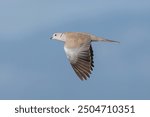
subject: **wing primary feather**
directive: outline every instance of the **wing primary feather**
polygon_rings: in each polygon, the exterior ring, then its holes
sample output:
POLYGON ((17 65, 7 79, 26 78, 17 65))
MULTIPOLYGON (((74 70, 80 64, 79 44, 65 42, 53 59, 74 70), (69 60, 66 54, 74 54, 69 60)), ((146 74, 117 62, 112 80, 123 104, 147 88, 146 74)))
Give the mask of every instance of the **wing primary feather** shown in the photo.
POLYGON ((73 65, 74 69, 76 69, 80 75, 80 79, 83 79, 81 80, 85 79, 86 81, 86 77, 85 74, 83 74, 77 65, 73 65))
POLYGON ((88 78, 90 73, 91 73, 90 69, 85 67, 85 66, 78 64, 76 65, 80 67, 79 68, 83 73, 84 71, 84 75, 85 73, 88 78))
POLYGON ((80 73, 82 78, 84 78, 86 80, 87 79, 85 74, 79 66, 75 65, 74 66, 80 73))
POLYGON ((75 72, 81 80, 85 80, 82 78, 82 76, 78 70, 78 68, 77 70, 75 66, 71 64, 73 69, 74 69, 75 72))

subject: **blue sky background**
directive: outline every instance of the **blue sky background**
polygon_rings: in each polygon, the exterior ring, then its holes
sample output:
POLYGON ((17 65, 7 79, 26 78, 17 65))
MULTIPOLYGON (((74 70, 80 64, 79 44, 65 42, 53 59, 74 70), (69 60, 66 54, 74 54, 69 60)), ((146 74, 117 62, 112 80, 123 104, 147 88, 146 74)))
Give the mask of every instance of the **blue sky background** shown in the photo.
POLYGON ((85 0, 60 0, 0 0, 0 99, 150 99, 150 0, 93 0, 89 1, 85 0), (100 36, 119 41, 121 42, 120 44, 102 43, 93 43, 95 67, 90 79, 86 81, 80 81, 69 64, 63 49, 63 43, 53 40, 49 40, 49 37, 55 32, 65 32, 68 31, 73 31, 88 32, 100 36))

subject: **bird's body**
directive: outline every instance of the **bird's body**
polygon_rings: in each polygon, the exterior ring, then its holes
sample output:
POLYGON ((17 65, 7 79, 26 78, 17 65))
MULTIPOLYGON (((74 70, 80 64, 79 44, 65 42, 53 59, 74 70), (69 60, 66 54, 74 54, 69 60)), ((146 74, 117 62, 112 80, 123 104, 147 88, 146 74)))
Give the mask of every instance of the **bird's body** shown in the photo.
POLYGON ((64 46, 68 48, 73 48, 80 47, 80 45, 87 42, 87 41, 91 41, 90 37, 91 36, 87 34, 89 33, 82 33, 74 32, 76 33, 71 32, 67 32, 63 34, 67 35, 66 36, 65 46, 64 44, 64 46))
POLYGON ((62 33, 54 33, 52 39, 54 39, 59 40, 64 42, 64 49, 68 59, 69 60, 72 67, 78 76, 81 80, 87 79, 87 77, 90 77, 91 72, 93 69, 94 65, 93 56, 93 52, 91 44, 92 41, 96 41, 113 42, 118 42, 116 41, 110 40, 95 36, 88 33, 76 32, 66 32, 62 33))

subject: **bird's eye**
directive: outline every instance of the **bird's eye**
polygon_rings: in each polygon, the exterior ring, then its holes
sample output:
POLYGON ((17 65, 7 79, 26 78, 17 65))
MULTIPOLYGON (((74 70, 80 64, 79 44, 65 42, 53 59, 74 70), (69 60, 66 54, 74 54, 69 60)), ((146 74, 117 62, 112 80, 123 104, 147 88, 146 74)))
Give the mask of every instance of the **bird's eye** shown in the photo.
POLYGON ((57 34, 54 34, 54 36, 57 36, 57 34))

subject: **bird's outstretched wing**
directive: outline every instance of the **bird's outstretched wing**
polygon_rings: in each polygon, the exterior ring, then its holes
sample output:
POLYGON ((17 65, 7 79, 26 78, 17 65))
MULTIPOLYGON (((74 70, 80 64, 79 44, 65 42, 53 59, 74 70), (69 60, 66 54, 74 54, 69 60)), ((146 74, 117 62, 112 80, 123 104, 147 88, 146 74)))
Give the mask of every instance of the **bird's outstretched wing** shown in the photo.
POLYGON ((91 72, 93 69, 94 65, 93 56, 93 52, 92 47, 90 42, 86 42, 88 43, 81 44, 81 46, 77 48, 65 48, 65 50, 67 57, 69 60, 71 65, 75 72, 81 80, 86 80, 88 76, 89 78, 91 73, 91 72))

